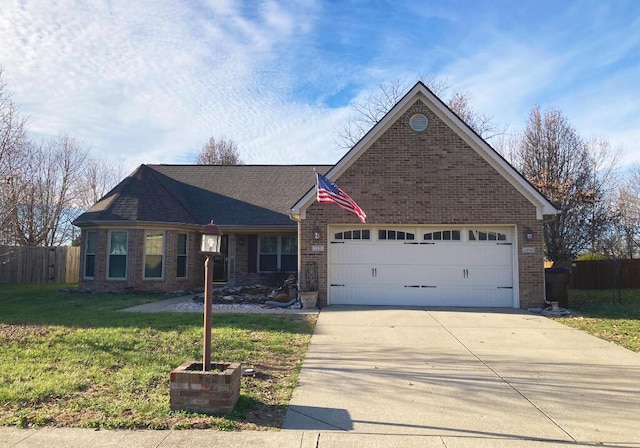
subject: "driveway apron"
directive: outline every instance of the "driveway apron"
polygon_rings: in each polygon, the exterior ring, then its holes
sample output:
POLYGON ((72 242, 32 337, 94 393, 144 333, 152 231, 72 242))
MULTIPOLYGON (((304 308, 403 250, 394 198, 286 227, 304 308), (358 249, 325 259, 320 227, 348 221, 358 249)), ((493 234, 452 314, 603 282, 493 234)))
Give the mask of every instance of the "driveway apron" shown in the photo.
POLYGON ((379 307, 330 307, 322 310, 284 424, 285 429, 371 434, 440 436, 450 446, 465 438, 508 439, 555 443, 586 443, 640 446, 640 355, 540 316, 513 310, 429 309, 395 309, 379 307))

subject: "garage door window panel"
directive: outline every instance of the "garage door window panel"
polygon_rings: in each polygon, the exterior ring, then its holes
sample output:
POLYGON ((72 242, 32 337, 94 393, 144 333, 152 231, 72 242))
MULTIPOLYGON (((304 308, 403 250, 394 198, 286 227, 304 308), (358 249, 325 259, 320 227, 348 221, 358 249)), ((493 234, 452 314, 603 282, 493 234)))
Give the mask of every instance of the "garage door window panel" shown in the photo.
POLYGON ((334 234, 334 240, 371 240, 370 234, 370 230, 366 229, 363 230, 359 229, 357 230, 350 230, 346 231, 338 232, 334 234))
POLYGON ((507 242, 507 237, 506 233, 498 232, 494 231, 480 230, 474 230, 470 229, 468 232, 469 241, 502 241, 507 242))
POLYGON ((409 232, 394 230, 386 230, 382 229, 378 231, 378 240, 400 240, 402 241, 407 240, 415 240, 415 234, 409 232))
POLYGON ((440 231, 435 231, 426 233, 422 236, 424 241, 461 241, 461 234, 460 230, 442 230, 440 231))

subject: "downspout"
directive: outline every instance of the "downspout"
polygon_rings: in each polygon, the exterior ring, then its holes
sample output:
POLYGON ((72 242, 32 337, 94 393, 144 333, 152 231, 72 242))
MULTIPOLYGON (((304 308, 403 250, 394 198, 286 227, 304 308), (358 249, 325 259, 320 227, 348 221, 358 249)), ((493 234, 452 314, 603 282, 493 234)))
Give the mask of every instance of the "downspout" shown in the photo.
POLYGON ((299 214, 294 214, 292 209, 288 209, 288 215, 291 220, 298 223, 297 238, 298 253, 297 255, 298 261, 297 266, 298 264, 297 277, 298 287, 298 291, 300 291, 300 278, 301 244, 301 231, 300 226, 302 221, 299 214))

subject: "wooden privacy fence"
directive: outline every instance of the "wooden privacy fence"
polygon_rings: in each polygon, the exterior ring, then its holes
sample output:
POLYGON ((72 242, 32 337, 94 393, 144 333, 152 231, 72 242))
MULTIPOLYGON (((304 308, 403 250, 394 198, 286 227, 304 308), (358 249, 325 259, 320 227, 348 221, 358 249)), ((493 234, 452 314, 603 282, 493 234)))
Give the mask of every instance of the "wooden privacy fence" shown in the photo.
POLYGON ((574 262, 571 271, 571 277, 570 284, 573 289, 640 289, 640 259, 624 259, 622 260, 600 260, 582 261, 574 262))
POLYGON ((32 247, 0 246, 0 283, 77 283, 79 272, 79 247, 32 247))

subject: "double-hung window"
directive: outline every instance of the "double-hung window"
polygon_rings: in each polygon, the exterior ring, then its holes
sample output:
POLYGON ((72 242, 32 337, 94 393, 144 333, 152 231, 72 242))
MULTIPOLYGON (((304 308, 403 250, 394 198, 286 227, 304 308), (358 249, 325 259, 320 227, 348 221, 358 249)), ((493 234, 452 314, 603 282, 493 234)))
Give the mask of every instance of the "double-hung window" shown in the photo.
POLYGON ((177 256, 176 265, 176 278, 183 278, 187 277, 187 234, 179 233, 177 236, 177 248, 176 252, 177 256))
POLYGON ((163 265, 164 233, 161 231, 150 231, 145 233, 145 249, 144 272, 144 279, 161 279, 163 276, 163 265))
POLYGON ((128 233, 127 231, 111 231, 109 235, 109 248, 108 271, 108 279, 126 279, 127 265, 128 233))
POLYGON ((259 272, 293 272, 297 271, 297 235, 270 236, 261 236, 259 240, 259 272))
POLYGON ((95 261, 96 247, 97 231, 88 231, 86 234, 86 238, 84 266, 84 279, 93 279, 95 275, 95 261))

